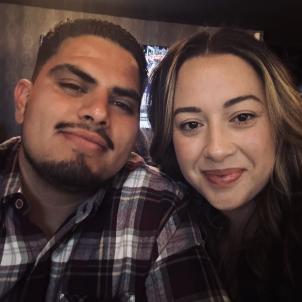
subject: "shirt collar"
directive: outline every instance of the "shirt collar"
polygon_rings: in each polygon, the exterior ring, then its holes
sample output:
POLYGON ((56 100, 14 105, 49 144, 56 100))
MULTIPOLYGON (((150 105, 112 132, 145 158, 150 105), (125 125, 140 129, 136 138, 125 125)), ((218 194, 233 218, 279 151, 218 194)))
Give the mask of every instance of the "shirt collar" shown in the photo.
MULTIPOLYGON (((12 200, 11 197, 22 194, 21 183, 21 178, 18 161, 18 151, 20 147, 21 143, 21 137, 15 137, 6 141, 0 145, 0 167, 1 171, 0 178, 0 197, 2 197, 2 204, 12 200)), ((89 198, 81 204, 77 210, 76 215, 76 222, 79 222, 83 220, 93 211, 98 209, 104 197, 106 189, 102 188, 89 198)))
POLYGON ((21 182, 19 170, 18 159, 18 152, 21 142, 20 137, 14 137, 5 142, 0 145, 0 168, 1 172, 0 179, 0 196, 4 197, 4 199, 9 196, 13 194, 21 192, 21 182))
POLYGON ((98 192, 91 197, 89 198, 80 205, 77 210, 75 216, 75 222, 76 224, 79 223, 85 219, 93 212, 97 211, 101 204, 104 198, 106 191, 106 189, 100 189, 98 192))

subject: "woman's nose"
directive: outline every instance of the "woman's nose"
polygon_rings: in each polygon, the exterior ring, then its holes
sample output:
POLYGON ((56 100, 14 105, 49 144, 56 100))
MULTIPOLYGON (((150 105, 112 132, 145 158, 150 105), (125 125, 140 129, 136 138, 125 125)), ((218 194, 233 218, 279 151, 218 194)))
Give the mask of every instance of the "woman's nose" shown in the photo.
POLYGON ((209 127, 206 139, 206 142, 204 150, 204 155, 206 158, 216 162, 220 162, 224 161, 224 159, 234 154, 236 150, 236 145, 233 143, 232 138, 230 134, 227 130, 222 129, 218 126, 214 126, 216 127, 209 127))

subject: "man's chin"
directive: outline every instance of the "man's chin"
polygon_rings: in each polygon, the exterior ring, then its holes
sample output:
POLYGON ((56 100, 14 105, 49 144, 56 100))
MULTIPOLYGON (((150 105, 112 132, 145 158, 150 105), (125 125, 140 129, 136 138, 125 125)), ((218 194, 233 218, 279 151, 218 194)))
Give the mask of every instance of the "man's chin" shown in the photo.
POLYGON ((73 160, 67 160, 57 161, 53 160, 49 161, 40 161, 33 159, 31 155, 24 148, 24 154, 26 158, 30 164, 37 173, 42 178, 47 182, 58 190, 65 191, 63 192, 78 193, 88 192, 92 193, 103 187, 106 182, 102 181, 101 175, 93 172, 87 164, 83 155, 79 155, 73 160))

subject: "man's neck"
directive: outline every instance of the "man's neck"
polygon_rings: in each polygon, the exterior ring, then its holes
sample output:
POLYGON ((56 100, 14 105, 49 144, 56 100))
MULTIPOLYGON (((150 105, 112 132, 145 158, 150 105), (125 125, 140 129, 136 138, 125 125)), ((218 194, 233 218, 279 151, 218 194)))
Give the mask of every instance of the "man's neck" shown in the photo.
POLYGON ((82 201, 88 198, 86 194, 64 192, 56 188, 47 182, 38 174, 25 157, 23 149, 21 147, 18 155, 21 177, 22 190, 24 195, 30 206, 29 219, 41 229, 49 239, 53 235, 66 219, 66 218, 72 214, 82 201))

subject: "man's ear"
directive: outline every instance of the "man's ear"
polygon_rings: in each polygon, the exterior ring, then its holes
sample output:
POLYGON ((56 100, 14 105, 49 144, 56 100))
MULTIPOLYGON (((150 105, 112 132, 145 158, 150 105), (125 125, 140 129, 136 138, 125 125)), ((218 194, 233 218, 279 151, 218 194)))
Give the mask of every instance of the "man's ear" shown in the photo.
POLYGON ((26 107, 29 97, 32 86, 32 84, 29 80, 25 79, 22 79, 17 82, 14 92, 15 106, 15 118, 17 123, 22 124, 24 119, 24 115, 26 107))

